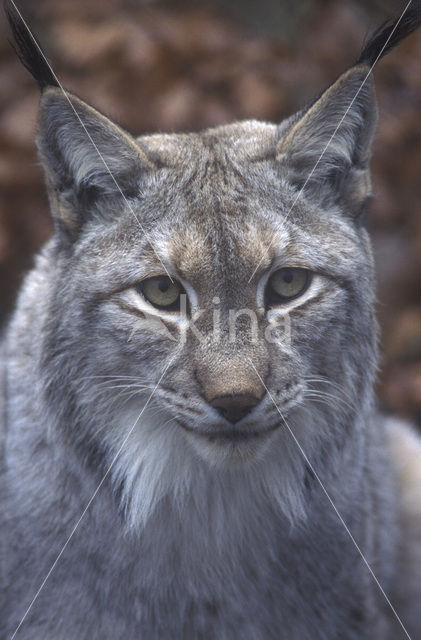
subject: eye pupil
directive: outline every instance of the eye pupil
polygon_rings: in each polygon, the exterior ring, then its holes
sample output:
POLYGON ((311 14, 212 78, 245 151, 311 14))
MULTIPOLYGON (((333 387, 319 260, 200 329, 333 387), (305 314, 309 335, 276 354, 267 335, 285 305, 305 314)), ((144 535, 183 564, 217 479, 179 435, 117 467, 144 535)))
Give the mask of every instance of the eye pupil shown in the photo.
POLYGON ((181 284, 175 279, 172 280, 168 277, 163 275, 161 276, 153 276, 142 281, 137 285, 137 289, 146 300, 154 306, 160 309, 171 311, 176 311, 180 310, 180 297, 184 290, 181 284))
POLYGON ((159 281, 158 285, 158 289, 162 292, 164 293, 167 292, 170 286, 171 282, 167 280, 163 279, 159 281))
POLYGON ((270 276, 266 287, 265 294, 266 306, 270 307, 285 303, 298 297, 304 293, 310 284, 311 280, 311 274, 306 268, 283 268, 276 271, 270 276))

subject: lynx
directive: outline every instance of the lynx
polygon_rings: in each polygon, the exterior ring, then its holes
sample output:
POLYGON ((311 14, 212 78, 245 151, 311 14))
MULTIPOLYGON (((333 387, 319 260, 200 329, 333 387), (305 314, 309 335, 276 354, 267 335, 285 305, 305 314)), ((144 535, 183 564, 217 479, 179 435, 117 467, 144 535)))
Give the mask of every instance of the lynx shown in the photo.
POLYGON ((421 638, 421 441, 411 426, 378 414, 373 393, 378 353, 373 258, 363 218, 370 192, 370 149, 376 124, 376 106, 371 69, 378 59, 421 23, 421 10, 413 7, 375 32, 354 64, 310 104, 278 125, 249 120, 190 134, 157 134, 135 138, 61 86, 41 51, 14 8, 7 9, 20 58, 38 82, 41 92, 36 139, 48 189, 55 231, 26 278, 2 342, 3 463, 1 556, 2 586, 1 638, 32 640, 341 640, 421 638))

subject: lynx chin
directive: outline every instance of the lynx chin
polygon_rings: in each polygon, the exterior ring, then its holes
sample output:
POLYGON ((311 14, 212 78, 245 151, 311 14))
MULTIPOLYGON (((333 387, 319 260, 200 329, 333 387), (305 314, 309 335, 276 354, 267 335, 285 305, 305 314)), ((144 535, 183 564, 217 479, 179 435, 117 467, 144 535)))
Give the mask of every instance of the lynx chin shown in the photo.
POLYGON ((1 344, 2 464, 1 487, 1 637, 33 640, 421 640, 421 441, 411 426, 378 414, 373 393, 377 359, 373 257, 363 217, 371 190, 369 162, 377 115, 372 68, 379 58, 421 24, 421 9, 412 2, 405 13, 373 33, 355 63, 314 101, 278 125, 248 120, 189 134, 156 134, 136 138, 60 85, 12 2, 7 11, 19 56, 41 88, 36 141, 48 188, 54 231, 25 280, 1 344))

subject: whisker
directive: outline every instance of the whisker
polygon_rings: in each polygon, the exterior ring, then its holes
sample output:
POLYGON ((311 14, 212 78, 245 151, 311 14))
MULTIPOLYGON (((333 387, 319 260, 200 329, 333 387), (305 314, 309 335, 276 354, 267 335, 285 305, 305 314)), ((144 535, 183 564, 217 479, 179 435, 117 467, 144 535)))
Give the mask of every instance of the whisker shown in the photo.
POLYGON ((84 376, 80 378, 80 380, 99 379, 131 380, 140 380, 139 376, 120 375, 112 374, 114 375, 109 374, 111 375, 100 375, 84 376))
MULTIPOLYGON (((123 389, 125 388, 143 390, 143 389, 150 390, 152 386, 148 385, 135 384, 131 383, 133 384, 125 384, 105 385, 101 385, 103 391, 104 390, 119 389, 119 388, 123 389)), ((98 385, 99 389, 100 385, 98 385)))
POLYGON ((326 392, 319 391, 313 390, 306 390, 304 393, 305 397, 313 399, 319 399, 324 401, 326 405, 330 406, 334 406, 335 408, 343 410, 345 406, 352 411, 356 411, 356 407, 353 405, 351 405, 342 398, 338 396, 335 396, 326 392))
POLYGON ((335 388, 351 402, 354 402, 354 400, 345 390, 342 385, 340 385, 334 382, 328 378, 324 376, 316 376, 314 377, 307 377, 304 379, 308 382, 317 382, 321 383, 328 384, 335 388))

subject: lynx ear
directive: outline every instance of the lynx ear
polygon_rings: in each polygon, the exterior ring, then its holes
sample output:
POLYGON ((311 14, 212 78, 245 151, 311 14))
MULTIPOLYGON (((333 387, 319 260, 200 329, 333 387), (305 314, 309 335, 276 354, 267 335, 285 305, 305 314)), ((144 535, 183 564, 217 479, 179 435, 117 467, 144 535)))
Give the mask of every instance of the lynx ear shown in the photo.
POLYGON ((62 89, 47 59, 35 37, 31 34, 16 7, 6 0, 5 10, 12 31, 15 49, 21 61, 38 83, 42 93, 41 97, 37 136, 37 144, 46 173, 53 215, 59 227, 64 227, 74 235, 96 206, 95 214, 112 215, 113 208, 110 202, 111 197, 128 198, 137 192, 142 173, 154 166, 132 137, 100 113, 70 93, 62 89))
POLYGON ((311 191, 311 196, 322 200, 341 201, 351 215, 358 217, 370 192, 369 160, 371 144, 376 124, 377 114, 373 83, 370 71, 378 60, 421 25, 421 5, 413 0, 396 18, 386 22, 375 31, 364 46, 354 66, 346 72, 315 101, 309 108, 287 123, 281 131, 284 135, 277 146, 278 157, 287 169, 290 179, 306 192, 311 191))
POLYGON ((295 121, 277 145, 278 159, 286 166, 290 180, 300 188, 323 201, 341 201, 352 215, 358 216, 370 191, 369 161, 371 144, 376 126, 377 114, 373 83, 371 77, 367 77, 368 69, 367 65, 360 65, 350 69, 322 94, 323 95, 295 121))
POLYGON ((93 208, 102 206, 112 197, 129 198, 138 193, 140 180, 143 173, 154 166, 129 134, 97 111, 73 95, 55 87, 49 87, 43 91, 41 98, 37 137, 37 144, 46 173, 54 215, 74 230, 82 224, 93 208))

